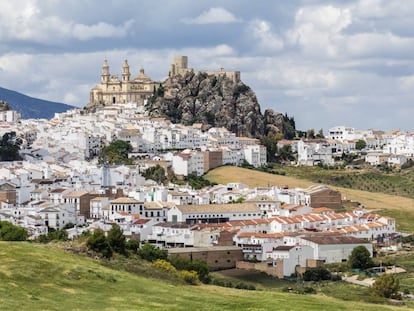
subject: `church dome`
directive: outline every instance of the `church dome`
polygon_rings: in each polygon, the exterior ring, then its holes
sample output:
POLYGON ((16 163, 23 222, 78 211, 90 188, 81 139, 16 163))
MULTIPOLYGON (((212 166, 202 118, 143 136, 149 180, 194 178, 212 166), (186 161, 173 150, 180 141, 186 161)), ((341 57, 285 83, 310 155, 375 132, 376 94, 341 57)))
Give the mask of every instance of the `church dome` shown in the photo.
POLYGON ((133 79, 136 81, 146 82, 147 81, 151 81, 151 79, 146 75, 145 74, 144 70, 145 69, 141 68, 139 74, 133 79))

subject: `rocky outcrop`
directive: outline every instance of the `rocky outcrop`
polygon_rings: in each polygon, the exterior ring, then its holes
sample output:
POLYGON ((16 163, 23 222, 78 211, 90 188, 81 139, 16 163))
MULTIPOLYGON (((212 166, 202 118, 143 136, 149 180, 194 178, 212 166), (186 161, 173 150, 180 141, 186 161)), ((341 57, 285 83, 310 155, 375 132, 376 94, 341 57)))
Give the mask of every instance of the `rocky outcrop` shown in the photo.
POLYGON ((186 124, 203 123, 205 129, 212 127, 224 127, 240 136, 244 136, 260 138, 269 131, 281 133, 283 124, 283 115, 267 110, 264 116, 262 114, 255 94, 250 87, 241 82, 235 82, 224 76, 209 75, 204 72, 189 72, 183 76, 179 75, 168 78, 157 91, 155 95, 148 101, 147 109, 152 117, 168 117, 172 122, 186 124))

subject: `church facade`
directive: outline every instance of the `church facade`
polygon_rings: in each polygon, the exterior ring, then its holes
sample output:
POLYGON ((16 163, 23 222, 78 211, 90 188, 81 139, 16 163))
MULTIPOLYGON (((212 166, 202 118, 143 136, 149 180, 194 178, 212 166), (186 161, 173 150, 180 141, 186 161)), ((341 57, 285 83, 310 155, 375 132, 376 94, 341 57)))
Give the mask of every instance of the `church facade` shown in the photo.
POLYGON ((107 105, 117 103, 125 103, 129 102, 144 103, 144 100, 150 97, 159 86, 161 82, 153 81, 147 76, 146 76, 143 68, 141 68, 139 74, 131 80, 130 68, 127 60, 125 60, 122 68, 122 78, 119 79, 118 75, 111 75, 108 62, 106 59, 102 67, 101 83, 93 87, 90 93, 89 107, 107 105))

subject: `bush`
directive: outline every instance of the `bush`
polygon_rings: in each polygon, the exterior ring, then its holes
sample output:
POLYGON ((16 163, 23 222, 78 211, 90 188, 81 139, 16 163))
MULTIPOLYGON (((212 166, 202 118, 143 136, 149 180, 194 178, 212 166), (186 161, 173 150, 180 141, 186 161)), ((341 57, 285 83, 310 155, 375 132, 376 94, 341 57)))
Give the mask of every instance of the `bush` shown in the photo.
POLYGON ((196 260, 192 261, 188 259, 181 258, 176 256, 170 258, 170 261, 173 266, 178 270, 185 270, 192 271, 190 270, 196 271, 198 275, 200 280, 204 283, 208 283, 210 281, 209 274, 209 270, 207 265, 206 262, 200 260, 196 260))
POLYGON ((120 254, 125 254, 125 248, 126 250, 125 242, 126 244, 126 239, 121 229, 118 224, 113 224, 111 229, 109 230, 107 239, 109 244, 113 251, 114 251, 120 254))
POLYGON ((88 238, 87 243, 86 243, 88 248, 92 250, 102 254, 104 258, 108 258, 108 259, 112 257, 112 250, 106 237, 105 236, 104 231, 101 229, 95 229, 95 230, 92 235, 88 238))
POLYGON ((196 271, 194 271, 182 270, 181 272, 180 270, 180 275, 186 283, 193 285, 194 285, 198 284, 199 280, 199 277, 196 271))
POLYGON ((316 267, 318 268, 313 268, 306 271, 305 272, 303 276, 304 281, 313 281, 318 282, 324 280, 330 280, 331 278, 331 274, 326 268, 322 267, 316 267))
POLYGON ((52 241, 67 241, 68 239, 68 234, 66 230, 62 229, 58 229, 56 230, 52 228, 49 228, 49 231, 47 235, 40 235, 36 240, 41 243, 48 243, 52 241))
POLYGON ((383 274, 379 277, 378 277, 371 288, 373 295, 376 296, 395 299, 401 299, 401 296, 399 292, 400 285, 399 284, 399 279, 395 278, 393 274, 383 274))
POLYGON ((0 240, 7 241, 24 241, 28 238, 28 233, 26 229, 22 227, 16 226, 11 223, 7 221, 0 221, 0 240))
POLYGON ((176 268, 169 262, 165 260, 161 259, 156 259, 152 264, 152 266, 158 269, 160 269, 170 273, 174 273, 177 272, 176 268))
POLYGON ((348 261, 351 268, 356 269, 364 269, 362 270, 369 268, 373 266, 373 261, 368 250, 365 246, 359 245, 361 246, 358 246, 353 249, 348 261))
POLYGON ((131 239, 127 241, 125 245, 126 249, 132 251, 133 253, 137 253, 138 250, 140 245, 138 240, 133 239, 131 239))
POLYGON ((168 252, 157 247, 151 244, 146 243, 138 250, 138 254, 142 259, 153 262, 154 261, 158 259, 162 259, 166 260, 168 256, 168 252))

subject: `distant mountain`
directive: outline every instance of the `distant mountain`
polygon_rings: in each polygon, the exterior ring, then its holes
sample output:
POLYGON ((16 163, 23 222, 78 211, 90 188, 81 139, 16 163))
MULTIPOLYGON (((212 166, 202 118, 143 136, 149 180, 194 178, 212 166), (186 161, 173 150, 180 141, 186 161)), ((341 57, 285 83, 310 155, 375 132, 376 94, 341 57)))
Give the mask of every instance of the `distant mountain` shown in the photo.
POLYGON ((0 87, 0 101, 5 101, 9 103, 12 109, 17 111, 21 113, 23 119, 36 118, 44 118, 49 119, 53 117, 55 113, 63 112, 76 107, 61 103, 49 101, 31 97, 18 92, 3 88, 0 87))

